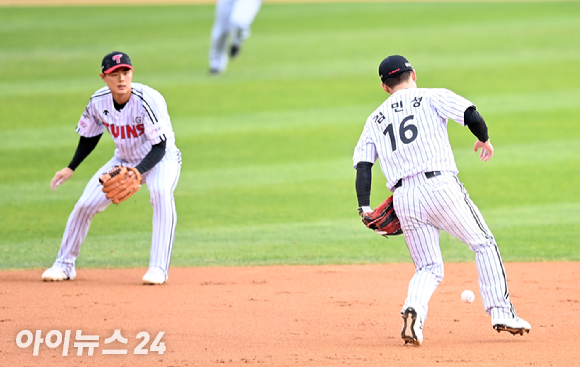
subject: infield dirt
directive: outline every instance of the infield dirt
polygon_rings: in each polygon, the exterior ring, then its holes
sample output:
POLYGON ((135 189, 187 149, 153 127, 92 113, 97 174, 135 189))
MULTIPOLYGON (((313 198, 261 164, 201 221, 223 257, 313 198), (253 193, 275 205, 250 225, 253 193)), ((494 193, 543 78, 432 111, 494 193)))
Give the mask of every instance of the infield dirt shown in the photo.
MULTIPOLYGON (((424 329, 425 343, 420 347, 405 347, 399 335, 402 323, 400 312, 414 268, 411 264, 332 266, 302 266, 215 268, 171 268, 169 282, 162 286, 143 286, 140 281, 146 269, 78 269, 77 280, 57 283, 40 282, 41 270, 0 272, 0 367, 31 366, 247 366, 463 366, 580 366, 580 352, 577 346, 580 335, 580 263, 506 263, 511 299, 519 315, 532 323, 532 332, 522 337, 494 331, 479 297, 476 264, 446 264, 446 276, 431 300, 429 316, 424 329), (38 356, 33 356, 34 343, 24 349, 17 346, 17 336, 22 330, 40 331, 43 339, 50 330, 72 331, 68 355, 63 357, 63 347, 49 348, 44 341, 38 348, 38 356), (146 331, 152 338, 143 348, 149 348, 154 337, 162 331, 166 350, 162 355, 151 351, 140 356, 134 353, 141 341, 136 335, 146 331), (99 337, 99 345, 90 357, 85 347, 82 357, 77 355, 79 348, 75 347, 77 331, 99 337), (477 298, 472 305, 459 300, 464 289, 473 289, 477 298), (120 330, 127 343, 104 343, 116 330, 120 330), (127 355, 102 355, 105 349, 126 349, 127 355)), ((25 5, 119 3, 113 0, 0 0, 0 5, 25 5)), ((206 0, 172 0, 173 3, 214 3, 206 0)), ((150 4, 156 1, 124 0, 123 3, 150 4)))
POLYGON ((580 263, 507 263, 506 268, 512 300, 519 315, 532 323, 532 332, 521 337, 494 331, 479 296, 475 263, 446 264, 446 276, 431 300, 429 316, 424 329, 424 344, 420 347, 405 347, 400 337, 402 322, 400 312, 414 267, 410 264, 334 266, 298 266, 219 268, 171 268, 169 282, 161 286, 143 286, 140 280, 146 269, 101 270, 95 269, 78 269, 78 277, 73 281, 46 283, 39 280, 43 270, 0 272, 0 366, 217 366, 221 365, 306 366, 579 366, 577 342, 580 338, 580 263), (40 343, 37 356, 33 356, 34 343, 24 349, 17 346, 16 339, 21 330, 40 331, 43 339, 50 330, 72 333, 67 356, 63 356, 63 345, 52 349, 40 343), (152 339, 143 347, 147 349, 162 330, 165 353, 134 354, 142 339, 136 337, 141 332, 147 332, 152 339), (89 357, 87 348, 79 357, 75 337, 78 330, 84 335, 99 336, 99 345, 89 357), (461 301, 460 294, 465 288, 476 292, 476 301, 470 305, 461 301), (116 329, 128 340, 126 345, 117 341, 107 345, 104 341, 112 336, 116 329), (103 349, 126 349, 127 355, 103 355, 103 349))

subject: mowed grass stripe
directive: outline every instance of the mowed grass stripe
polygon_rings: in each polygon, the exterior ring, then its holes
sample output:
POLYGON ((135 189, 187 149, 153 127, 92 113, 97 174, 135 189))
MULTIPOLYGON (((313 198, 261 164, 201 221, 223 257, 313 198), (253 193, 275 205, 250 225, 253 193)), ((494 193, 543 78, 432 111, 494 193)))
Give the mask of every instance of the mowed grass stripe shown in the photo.
MULTIPOLYGON (((173 123, 179 134, 179 138, 197 137, 201 135, 217 135, 242 132, 263 132, 277 130, 288 130, 315 126, 344 125, 360 126, 361 131, 366 119, 376 106, 368 105, 313 108, 300 110, 272 111, 264 111, 216 116, 191 117, 187 118, 181 117, 173 118, 173 123)), ((567 110, 580 99, 580 88, 548 92, 506 93, 498 95, 479 95, 472 98, 481 112, 492 126, 495 118, 501 114, 520 112, 553 112, 552 116, 557 116, 562 113, 562 109, 567 110)), ((43 148, 58 146, 76 146, 75 134, 76 120, 70 122, 65 126, 60 125, 29 128, 14 125, 12 129, 4 130, 5 143, 1 146, 0 150, 19 150, 43 148), (73 139, 61 139, 68 135, 73 139)))
MULTIPOLYGON (((173 266, 261 265, 282 264, 362 263, 401 262, 409 261, 409 256, 402 237, 394 237, 387 240, 372 234, 355 218, 328 221, 311 221, 263 225, 223 226, 216 228, 181 229, 177 232, 173 266)), ((551 233, 551 229, 569 226, 580 231, 580 202, 486 210, 482 212, 495 235, 505 260, 513 261, 522 257, 516 253, 532 250, 532 254, 523 257, 529 260, 540 260, 542 256, 550 257, 549 251, 559 253, 563 251, 551 233), (525 249, 517 248, 525 245, 525 249)), ((79 261, 79 267, 109 267, 108 261, 121 262, 128 266, 147 266, 150 232, 121 232, 109 235, 91 234, 83 248, 83 256, 79 261), (104 255, 105 259, 95 260, 104 255)), ((447 261, 472 261, 474 255, 462 242, 445 233, 441 233, 442 251, 447 261)), ((53 240, 46 242, 24 242, 3 253, 5 262, 0 264, 1 268, 20 268, 12 262, 39 244, 57 250, 59 243, 53 240)), ((32 254, 26 266, 39 267, 47 263, 44 258, 32 254)), ((567 260, 579 261, 578 253, 561 253, 567 260)))
MULTIPOLYGON (((494 63, 506 65, 522 62, 546 63, 544 56, 559 53, 559 63, 578 60, 578 49, 573 47, 565 48, 568 33, 580 30, 580 22, 577 17, 542 11, 551 7, 535 4, 529 10, 534 16, 527 15, 522 19, 513 18, 508 22, 482 18, 477 21, 467 21, 445 24, 438 20, 434 21, 440 38, 447 40, 444 44, 451 48, 446 51, 423 36, 434 28, 432 24, 419 23, 406 28, 394 24, 386 27, 380 22, 371 22, 367 19, 378 16, 372 12, 378 10, 392 11, 394 4, 333 4, 337 13, 349 12, 349 22, 330 21, 325 17, 328 28, 296 27, 289 34, 284 26, 276 33, 278 24, 269 24, 275 20, 286 22, 293 20, 289 16, 275 11, 276 6, 264 7, 265 16, 259 18, 255 26, 256 31, 249 46, 253 51, 264 50, 277 63, 261 68, 257 74, 250 73, 241 79, 261 77, 291 78, 297 76, 333 75, 365 75, 365 67, 349 68, 351 61, 375 67, 369 59, 368 43, 383 42, 385 37, 392 38, 403 37, 414 45, 415 62, 422 65, 424 70, 447 68, 451 61, 455 68, 468 64, 476 68, 494 63), (494 52, 479 50, 489 42, 494 52), (535 48, 531 50, 523 40, 533 40, 535 48), (273 27, 269 31, 260 33, 260 27, 273 27), (328 48, 329 39, 339 41, 328 48), (305 37, 296 37, 297 32, 305 32, 305 37), (315 55, 300 50, 317 50, 315 55), (475 50, 471 43, 480 46, 475 50)), ((73 44, 75 37, 81 38, 83 33, 95 29, 91 22, 100 24, 116 15, 98 7, 90 9, 75 9, 75 11, 87 13, 71 22, 71 18, 63 15, 28 23, 22 15, 18 22, 7 20, 4 31, 12 35, 9 39, 26 36, 13 33, 13 27, 26 25, 25 30, 37 32, 35 26, 54 32, 76 30, 67 40, 72 46, 62 47, 62 39, 48 39, 50 44, 24 48, 18 42, 0 55, 0 61, 30 61, 30 55, 56 65, 73 58, 90 63, 91 46, 73 44)), ((194 60, 206 59, 195 57, 202 51, 205 57, 208 40, 206 28, 210 26, 213 13, 211 7, 184 7, 182 11, 172 11, 172 7, 159 7, 154 17, 147 7, 135 7, 136 17, 122 22, 127 27, 140 25, 150 17, 154 18, 153 27, 171 18, 173 27, 181 26, 189 30, 163 39, 131 39, 132 52, 144 53, 155 43, 160 54, 170 53, 178 59, 191 59, 195 65, 201 65, 194 60)), ((12 90, 16 94, 49 89, 51 85, 42 83, 35 85, 37 78, 33 74, 28 84, 21 84, 21 79, 0 86, 0 90, 12 90)), ((182 82, 199 81, 199 76, 193 79, 189 72, 174 77, 182 82)), ((68 87, 70 91, 77 91, 88 79, 82 77, 68 87)), ((456 4, 453 8, 478 9, 489 5, 477 4, 456 4)), ((323 7, 302 5, 309 12, 326 12, 323 7)), ((190 70, 191 63, 182 63, 180 70, 190 70)), ((247 57, 253 61, 260 59, 255 53, 247 57)), ((10 12, 27 14, 22 10, 5 9, 10 12)), ((63 88, 56 80, 53 87, 63 88)), ((57 10, 42 9, 57 14, 57 10)), ((74 10, 68 9, 65 14, 70 14, 74 10)), ((230 82, 235 82, 237 77, 233 76, 230 82)), ((166 36, 165 31, 156 37, 166 36)), ((243 70, 255 70, 252 66, 243 70)), ((285 5, 283 9, 294 9, 285 5)), ((559 8, 552 3, 551 8, 559 8)), ((312 15, 305 17, 306 22, 312 15)), ((487 11, 496 11, 493 7, 487 11)), ((41 74, 43 80, 47 74, 41 74)))
MULTIPOLYGON (((336 159, 324 160, 311 158, 305 161, 277 163, 236 165, 228 168, 198 169, 195 164, 191 164, 192 169, 182 172, 178 191, 186 195, 197 195, 201 192, 223 189, 235 190, 237 188, 265 187, 278 184, 305 184, 311 181, 322 180, 354 180, 355 171, 352 167, 351 155, 336 159)), ((506 173, 520 168, 525 170, 532 165, 536 168, 528 173, 551 183, 552 177, 544 174, 550 166, 562 165, 563 171, 570 167, 571 173, 579 166, 579 158, 575 149, 580 145, 580 139, 569 140, 538 142, 527 144, 518 144, 496 147, 496 154, 491 162, 481 163, 477 155, 470 149, 455 149, 455 154, 461 177, 470 180, 482 175, 488 180, 496 181, 506 179, 513 180, 509 188, 520 186, 522 182, 528 180, 525 176, 514 180, 506 173)), ((10 191, 24 203, 61 200, 73 200, 85 185, 86 179, 74 177, 63 187, 59 188, 57 194, 49 190, 49 177, 40 178, 34 182, 22 183, 16 187, 8 183, 0 184, 0 190, 10 191)), ((0 205, 12 203, 12 197, 0 196, 0 205)), ((573 177, 567 188, 575 187, 573 177)), ((378 180, 383 180, 379 175, 378 180)))
MULTIPOLYGON (((166 97, 183 160, 182 178, 175 193, 178 218, 173 266, 327 263, 353 263, 411 261, 402 238, 386 240, 363 227, 357 215, 351 155, 366 118, 387 96, 378 86, 377 65, 386 54, 405 53, 417 69, 420 87, 447 87, 474 101, 488 123, 497 155, 484 164, 471 149, 475 139, 468 129, 451 122, 449 130, 462 180, 494 232, 506 261, 579 259, 577 242, 578 160, 575 155, 580 137, 574 118, 578 113, 579 41, 578 37, 580 3, 482 3, 264 4, 240 58, 231 63, 226 74, 216 77, 207 75, 207 57, 214 5, 197 8, 188 6, 132 7, 131 19, 103 8, 7 9, 0 14, 0 62, 0 104, 4 142, 0 156, 0 200, 3 209, 0 268, 48 267, 56 257, 66 220, 88 179, 112 154, 114 147, 107 135, 67 183, 53 193, 48 187, 54 172, 70 161, 79 138, 74 129, 91 93, 103 85, 98 76, 101 56, 115 48, 128 52, 137 66, 134 80, 156 87, 166 97), (95 34, 93 24, 106 25, 111 33, 125 35, 113 40, 95 34), (413 13, 413 18, 393 18, 386 24, 383 16, 394 13, 413 13), (557 71, 550 61, 558 54, 557 71), (141 19, 151 20, 149 27, 142 27, 141 19)), ((79 258, 78 267, 147 267, 151 232, 151 207, 145 186, 135 197, 96 216, 79 258)), ((440 236, 446 261, 473 261, 473 252, 444 233, 440 236)), ((376 205, 389 195, 379 167, 375 164, 372 203, 376 205)))
MULTIPOLYGON (((307 78, 312 82, 341 77, 368 77, 370 71, 376 69, 376 62, 372 62, 369 57, 357 55, 338 58, 332 58, 330 54, 327 60, 318 54, 316 60, 283 60, 275 65, 262 67, 258 70, 251 68, 240 68, 245 73, 223 80, 209 77, 205 71, 183 71, 152 73, 137 69, 136 78, 161 87, 168 86, 174 87, 195 84, 201 89, 259 81, 275 81, 279 82, 295 80, 297 78, 307 78), (353 69, 352 64, 360 65, 353 69)), ((530 51, 524 47, 519 53, 517 48, 508 55, 502 51, 495 51, 491 53, 473 52, 448 55, 417 52, 414 60, 418 73, 447 71, 449 64, 460 65, 454 67, 455 72, 459 72, 463 69, 474 73, 478 70, 494 69, 493 64, 497 64, 517 70, 521 66, 533 68, 538 72, 549 69, 549 60, 556 52, 558 56, 558 63, 561 68, 571 68, 580 61, 580 49, 575 48, 563 50, 554 46, 530 51)), ((4 81, 0 83, 0 97, 9 97, 61 93, 86 92, 92 84, 98 89, 101 85, 97 75, 98 71, 96 62, 94 70, 87 70, 88 76, 63 79, 45 79, 4 81)), ((89 54, 88 50, 71 50, 70 54, 89 54)), ((183 59, 191 59, 194 55, 188 53, 177 56, 183 59)), ((54 61, 55 67, 67 59, 54 61)), ((180 45, 171 45, 170 50, 180 45)), ((46 55, 36 56, 45 59, 46 55)), ((307 48, 316 48, 314 44, 307 48)), ((261 48, 269 48, 266 44, 261 48)), ((29 54, 30 50, 22 53, 29 54)))

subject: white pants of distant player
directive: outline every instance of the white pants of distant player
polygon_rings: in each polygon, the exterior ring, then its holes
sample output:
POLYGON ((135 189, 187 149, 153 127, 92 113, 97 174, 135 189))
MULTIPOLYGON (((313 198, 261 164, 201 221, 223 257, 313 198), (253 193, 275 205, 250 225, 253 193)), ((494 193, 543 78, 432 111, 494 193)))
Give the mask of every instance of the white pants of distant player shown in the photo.
POLYGON ((439 244, 439 229, 443 230, 453 235, 469 246, 475 253, 481 297, 486 311, 495 319, 508 319, 516 316, 513 306, 510 301, 505 270, 495 239, 485 222, 479 210, 470 198, 463 185, 452 172, 444 172, 439 177, 426 178, 423 173, 403 180, 403 185, 394 191, 394 207, 399 217, 407 245, 416 268, 415 274, 409 284, 408 293, 402 312, 408 307, 414 307, 419 313, 423 321, 427 318, 428 303, 432 295, 444 276, 444 265, 439 244))
POLYGON ((209 58, 210 69, 216 70, 220 72, 226 70, 228 63, 228 37, 231 36, 231 43, 239 45, 250 36, 250 27, 261 6, 261 0, 217 0, 215 19, 211 35, 211 42, 209 58))
MULTIPOLYGON (((153 210, 153 227, 149 269, 158 268, 162 270, 167 278, 174 239, 176 220, 176 212, 173 192, 178 182, 181 168, 181 156, 179 151, 168 152, 159 163, 143 175, 142 179, 150 192, 150 200, 153 210)), ((60 250, 54 265, 65 270, 68 275, 75 266, 75 262, 79 254, 81 246, 87 235, 92 219, 94 215, 105 210, 112 202, 105 197, 98 179, 116 165, 135 166, 129 163, 113 158, 97 171, 88 183, 81 197, 78 201, 69 217, 63 237, 60 250)), ((120 204, 121 205, 130 202, 131 198, 120 204)), ((124 246, 121 240, 119 246, 124 246)))

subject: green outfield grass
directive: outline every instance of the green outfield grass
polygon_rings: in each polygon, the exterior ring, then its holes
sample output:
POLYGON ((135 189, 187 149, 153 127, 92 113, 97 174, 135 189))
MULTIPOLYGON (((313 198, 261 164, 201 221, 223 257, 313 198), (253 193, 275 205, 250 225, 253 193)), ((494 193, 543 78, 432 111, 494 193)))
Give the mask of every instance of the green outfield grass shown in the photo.
MULTIPOLYGON (((493 230, 505 261, 579 261, 580 205, 580 130, 577 119, 580 114, 580 2, 452 3, 265 4, 254 23, 252 36, 224 75, 208 76, 207 58, 214 6, 159 6, 0 8, 0 124, 4 141, 0 148, 0 269, 43 268, 53 264, 67 218, 88 179, 114 153, 111 139, 106 135, 91 156, 78 168, 73 178, 53 193, 48 185, 55 172, 68 164, 79 140, 74 128, 91 94, 103 85, 98 75, 102 56, 118 49, 130 54, 135 67, 134 81, 154 86, 166 97, 183 160, 182 176, 176 192, 178 219, 172 266, 192 266, 411 262, 402 236, 387 240, 364 228, 358 217, 351 156, 367 116, 388 96, 379 88, 378 63, 389 54, 406 54, 417 71, 419 87, 447 87, 473 101, 487 121, 497 156, 484 164, 471 149, 475 139, 467 129, 451 121, 449 130, 462 180, 493 230)), ((148 263, 152 215, 147 189, 142 189, 133 201, 114 206, 96 216, 77 263, 78 267, 146 267, 148 263)), ((441 241, 445 261, 474 261, 473 253, 456 239, 442 232, 441 241)), ((372 204, 376 205, 389 195, 378 165, 374 169, 372 204)))

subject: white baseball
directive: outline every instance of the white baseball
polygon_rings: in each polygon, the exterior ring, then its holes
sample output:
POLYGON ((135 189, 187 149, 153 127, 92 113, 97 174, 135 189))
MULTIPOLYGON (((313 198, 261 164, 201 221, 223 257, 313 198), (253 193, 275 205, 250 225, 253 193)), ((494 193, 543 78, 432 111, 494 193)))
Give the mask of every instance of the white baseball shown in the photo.
POLYGON ((473 292, 470 290, 464 290, 461 295, 461 299, 465 302, 471 303, 475 300, 475 296, 473 292))

